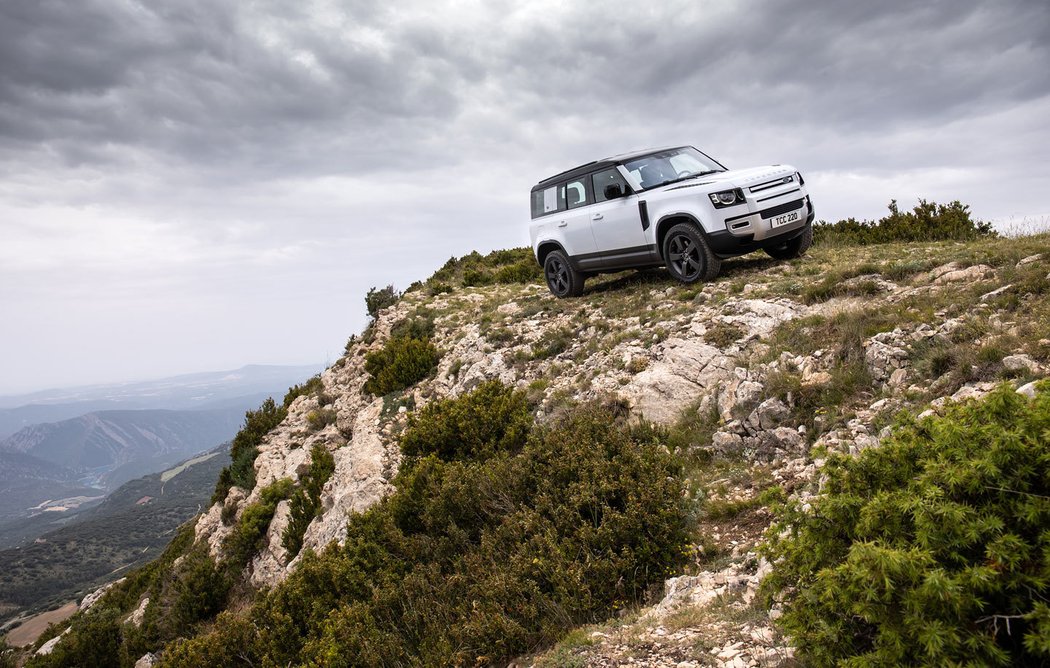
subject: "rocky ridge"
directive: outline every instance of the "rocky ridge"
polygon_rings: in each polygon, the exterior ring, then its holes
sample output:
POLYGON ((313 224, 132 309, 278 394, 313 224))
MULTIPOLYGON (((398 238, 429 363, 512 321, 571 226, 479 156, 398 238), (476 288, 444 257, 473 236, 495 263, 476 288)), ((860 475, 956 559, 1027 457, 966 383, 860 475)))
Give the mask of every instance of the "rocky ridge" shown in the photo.
MULTIPOLYGON (((346 513, 364 510, 386 495, 399 462, 398 435, 409 412, 434 399, 460 394, 492 378, 526 391, 542 420, 566 402, 614 396, 628 403, 635 415, 668 426, 693 417, 711 425, 710 440, 693 446, 710 451, 728 475, 704 479, 706 505, 747 508, 728 519, 704 522, 712 544, 700 550, 692 573, 668 580, 664 599, 626 621, 588 631, 579 644, 520 662, 554 665, 568 652, 576 665, 769 666, 789 664, 793 651, 773 626, 771 616, 752 605, 758 585, 768 567, 756 550, 771 517, 762 504, 748 505, 773 485, 803 502, 818 491, 821 456, 828 451, 852 453, 878 445, 899 411, 939 410, 945 403, 980 396, 1006 377, 1021 385, 1046 375, 1050 340, 1035 337, 1018 304, 1034 297, 1014 287, 1050 282, 1039 256, 1006 253, 983 262, 948 261, 952 247, 934 248, 926 269, 901 275, 899 270, 842 277, 829 299, 800 299, 798 287, 813 265, 809 259, 787 265, 752 259, 728 263, 725 280, 696 287, 673 285, 662 274, 609 278, 578 300, 556 301, 539 284, 467 288, 432 296, 416 290, 381 312, 365 336, 348 344, 348 354, 321 375, 322 393, 295 399, 285 420, 264 439, 255 463, 256 487, 233 490, 199 518, 194 531, 216 557, 244 508, 259 498, 263 488, 282 477, 298 481, 308 468, 311 449, 318 444, 333 454, 336 471, 322 489, 321 511, 306 530, 302 546, 316 550, 346 538, 346 513), (433 342, 443 354, 435 374, 399 395, 375 398, 364 391, 366 354, 383 346, 395 324, 414 317, 434 319, 433 342), (811 336, 802 349, 784 343, 783 332, 795 323, 795 333, 818 332, 822 323, 864 321, 876 312, 900 322, 869 333, 862 327, 847 341, 811 336), (1000 347, 1002 353, 951 376, 921 351, 1000 347), (841 399, 835 410, 811 412, 803 397, 816 395, 841 399), (864 381, 835 396, 847 372, 862 375, 864 381), (317 414, 333 410, 335 419, 318 428, 317 414)), ((290 516, 289 501, 281 501, 247 576, 255 586, 270 586, 282 580, 298 563, 281 544, 290 516)))

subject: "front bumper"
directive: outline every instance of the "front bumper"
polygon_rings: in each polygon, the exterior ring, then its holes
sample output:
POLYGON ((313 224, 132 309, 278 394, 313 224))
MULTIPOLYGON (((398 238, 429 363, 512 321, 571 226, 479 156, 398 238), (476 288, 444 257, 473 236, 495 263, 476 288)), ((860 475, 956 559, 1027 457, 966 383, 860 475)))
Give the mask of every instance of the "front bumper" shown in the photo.
POLYGON ((727 219, 725 228, 708 234, 708 243, 715 254, 722 257, 729 257, 746 254, 763 248, 778 246, 802 234, 806 226, 811 225, 816 212, 807 194, 802 199, 760 211, 727 219), (772 227, 771 221, 780 215, 786 214, 798 210, 801 214, 798 220, 778 227, 772 227))

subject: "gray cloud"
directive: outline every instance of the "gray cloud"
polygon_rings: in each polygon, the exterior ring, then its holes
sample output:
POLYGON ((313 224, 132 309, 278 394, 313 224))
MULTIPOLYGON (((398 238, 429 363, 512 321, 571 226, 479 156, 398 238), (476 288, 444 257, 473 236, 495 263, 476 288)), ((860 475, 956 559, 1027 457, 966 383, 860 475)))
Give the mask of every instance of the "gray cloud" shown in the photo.
POLYGON ((808 171, 820 215, 876 217, 890 198, 963 199, 983 218, 1045 212, 1042 196, 1048 174, 1042 152, 1050 137, 1050 19, 1042 0, 839 3, 781 0, 575 3, 338 1, 218 3, 208 1, 11 0, 0 5, 0 310, 18 328, 4 332, 0 358, 10 387, 181 371, 253 361, 305 361, 338 354, 345 337, 364 323, 360 297, 372 285, 421 279, 450 255, 526 243, 527 189, 541 177, 598 156, 653 145, 695 143, 730 165, 788 161, 808 171), (128 330, 169 352, 129 344, 128 330), (76 350, 60 344, 72 328, 82 335, 76 350), (253 318, 280 309, 281 318, 253 318))

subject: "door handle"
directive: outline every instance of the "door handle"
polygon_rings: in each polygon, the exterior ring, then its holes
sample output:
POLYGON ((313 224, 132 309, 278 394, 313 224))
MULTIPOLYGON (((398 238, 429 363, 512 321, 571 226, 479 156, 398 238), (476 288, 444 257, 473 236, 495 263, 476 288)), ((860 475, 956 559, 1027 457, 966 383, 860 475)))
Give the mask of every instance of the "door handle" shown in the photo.
POLYGON ((592 220, 602 220, 604 216, 600 213, 597 213, 592 216, 592 220))
POLYGON ((567 226, 567 222, 565 221, 561 221, 556 225, 559 227, 565 227, 567 226))

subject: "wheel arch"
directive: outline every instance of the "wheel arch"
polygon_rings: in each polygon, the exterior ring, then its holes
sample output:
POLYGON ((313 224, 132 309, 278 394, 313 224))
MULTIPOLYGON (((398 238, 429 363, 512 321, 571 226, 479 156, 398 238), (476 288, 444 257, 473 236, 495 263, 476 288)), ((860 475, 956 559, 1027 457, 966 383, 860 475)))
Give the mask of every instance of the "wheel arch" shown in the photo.
POLYGON ((562 252, 566 257, 571 265, 575 267, 575 263, 559 242, 552 240, 541 241, 536 250, 536 257, 541 267, 544 266, 546 258, 551 252, 557 250, 562 252))
POLYGON ((709 241, 709 236, 704 227, 698 219, 690 213, 682 212, 667 213, 659 219, 656 224, 656 250, 660 258, 664 260, 663 253, 664 240, 669 229, 679 223, 688 223, 694 225, 700 234, 704 237, 705 241, 709 241))

